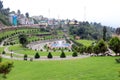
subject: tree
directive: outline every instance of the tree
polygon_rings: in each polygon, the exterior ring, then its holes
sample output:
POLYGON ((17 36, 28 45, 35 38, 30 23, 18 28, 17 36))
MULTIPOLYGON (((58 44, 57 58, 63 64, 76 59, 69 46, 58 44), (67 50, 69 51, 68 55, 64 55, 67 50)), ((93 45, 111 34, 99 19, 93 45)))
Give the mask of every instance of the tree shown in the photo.
POLYGON ((0 0, 0 11, 3 7, 3 2, 0 0))
POLYGON ((37 52, 34 57, 37 59, 41 57, 40 56, 38 52, 37 52))
POLYGON ((52 54, 51 53, 50 51, 47 57, 49 58, 53 58, 52 54))
POLYGON ((19 9, 17 12, 18 17, 19 15, 20 17, 21 12, 19 9))
POLYGON ((6 54, 5 50, 4 52, 3 50, 2 54, 6 54))
POLYGON ((107 50, 107 46, 105 42, 103 41, 105 40, 101 40, 98 42, 99 52, 100 54, 101 52, 104 56, 104 54, 107 50))
POLYGON ((116 30, 116 34, 119 35, 120 35, 120 28, 119 26, 116 30))
POLYGON ((29 19, 29 13, 28 12, 25 14, 27 19, 28 17, 29 19))
POLYGON ((107 30, 105 25, 103 28, 103 40, 106 41, 106 34, 107 30))
POLYGON ((103 41, 105 40, 100 40, 94 47, 93 49, 95 54, 99 55, 97 54, 101 53, 102 55, 106 55, 104 54, 107 50, 107 46, 105 42, 103 41))
POLYGON ((86 53, 86 46, 81 46, 79 49, 81 50, 79 51, 82 55, 85 51, 86 53))
POLYGON ((120 53, 120 39, 117 37, 112 37, 114 38, 110 39, 109 44, 109 48, 113 50, 117 56, 118 53, 120 53))
POLYGON ((0 74, 3 74, 3 78, 6 78, 6 76, 11 70, 13 66, 13 62, 1 62, 0 65, 0 74))
POLYGON ((75 50, 72 55, 74 57, 78 56, 77 52, 75 50))
POLYGON ((99 48, 97 44, 93 47, 94 54, 95 53, 98 57, 99 52, 99 48))
POLYGON ((60 58, 65 58, 66 56, 63 50, 60 56, 60 58))
POLYGON ((23 48, 24 46, 25 48, 28 43, 27 36, 25 34, 21 34, 18 36, 20 44, 22 44, 23 48))
POLYGON ((27 60, 27 56, 28 57, 26 53, 24 56, 24 60, 27 60))
POLYGON ((86 52, 87 50, 87 53, 91 54, 93 51, 93 47, 92 46, 88 46, 86 52))
POLYGON ((2 57, 0 55, 0 64, 2 61, 2 57))

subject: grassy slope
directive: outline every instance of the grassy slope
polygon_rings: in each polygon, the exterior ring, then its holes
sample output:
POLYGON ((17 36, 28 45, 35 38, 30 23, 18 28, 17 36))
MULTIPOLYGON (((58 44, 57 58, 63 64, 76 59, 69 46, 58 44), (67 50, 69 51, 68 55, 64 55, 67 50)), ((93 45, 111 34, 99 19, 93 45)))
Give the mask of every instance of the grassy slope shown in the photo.
MULTIPOLYGON (((9 47, 9 50, 11 50, 17 53, 24 54, 33 55, 37 52, 39 52, 40 56, 47 56, 49 52, 48 50, 48 52, 44 51, 37 51, 26 48, 21 47, 23 46, 18 45, 14 45, 14 46, 9 47)), ((51 52, 53 56, 60 56, 61 52, 60 50, 59 52, 57 51, 55 52, 51 52)), ((72 52, 65 52, 66 55, 72 55, 72 52)))
POLYGON ((72 60, 55 61, 40 61, 36 62, 22 61, 14 61, 14 67, 11 73, 9 74, 7 79, 5 80, 119 80, 120 78, 119 76, 118 78, 118 72, 120 69, 120 64, 117 64, 114 59, 114 57, 93 57, 91 58, 80 59, 72 60))
POLYGON ((86 46, 90 46, 92 43, 93 42, 95 41, 89 40, 85 40, 79 39, 81 40, 75 40, 80 43, 81 43, 86 46))

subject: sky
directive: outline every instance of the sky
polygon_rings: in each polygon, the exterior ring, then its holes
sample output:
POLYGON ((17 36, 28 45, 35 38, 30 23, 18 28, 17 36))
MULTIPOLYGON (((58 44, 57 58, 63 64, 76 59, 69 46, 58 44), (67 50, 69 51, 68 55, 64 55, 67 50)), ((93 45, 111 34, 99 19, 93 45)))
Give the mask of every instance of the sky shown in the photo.
POLYGON ((4 8, 8 8, 9 7, 11 11, 13 11, 17 12, 18 8, 24 15, 27 12, 29 12, 29 15, 32 16, 43 15, 45 17, 60 19, 75 19, 79 21, 85 21, 101 23, 103 25, 114 27, 120 27, 120 0, 2 0, 3 2, 4 8))

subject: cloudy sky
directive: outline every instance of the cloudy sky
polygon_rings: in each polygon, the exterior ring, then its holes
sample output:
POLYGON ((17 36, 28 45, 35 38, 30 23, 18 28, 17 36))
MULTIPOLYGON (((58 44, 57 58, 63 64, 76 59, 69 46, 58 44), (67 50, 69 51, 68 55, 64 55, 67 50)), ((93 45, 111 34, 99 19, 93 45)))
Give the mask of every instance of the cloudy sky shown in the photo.
POLYGON ((94 22, 94 21, 99 23, 99 22, 104 25, 115 27, 120 27, 120 0, 2 0, 5 8, 9 7, 12 10, 17 11, 19 8, 21 11, 21 13, 26 14, 24 13, 29 12, 30 16, 38 15, 42 15, 46 17, 54 18, 67 19, 76 19, 80 21, 85 21, 94 22))

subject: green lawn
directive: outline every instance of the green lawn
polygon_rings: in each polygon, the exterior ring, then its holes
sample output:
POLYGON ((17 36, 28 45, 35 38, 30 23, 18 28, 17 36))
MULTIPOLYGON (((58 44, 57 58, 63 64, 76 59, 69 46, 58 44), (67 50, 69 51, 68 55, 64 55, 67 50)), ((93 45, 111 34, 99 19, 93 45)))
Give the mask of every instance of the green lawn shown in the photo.
POLYGON ((75 40, 80 43, 81 43, 86 46, 89 46, 95 41, 91 40, 87 40, 81 39, 79 40, 75 40))
MULTIPOLYGON (((23 54, 34 55, 35 55, 36 51, 37 52, 41 55, 39 56, 47 56, 49 52, 45 51, 37 51, 26 48, 24 48, 20 45, 17 44, 17 45, 10 46, 9 48, 10 52, 11 50, 17 53, 23 54)), ((61 52, 62 51, 54 51, 56 52, 52 52, 50 53, 54 56, 60 56, 61 52)), ((72 52, 65 52, 66 55, 72 55, 72 52)))
POLYGON ((120 72, 120 64, 117 64, 114 59, 117 57, 89 57, 91 58, 78 59, 74 60, 70 60, 54 61, 32 61, 34 62, 26 61, 14 61, 14 67, 12 71, 8 76, 7 74, 7 79, 5 80, 120 80, 120 78, 118 72, 119 70, 120 72))
POLYGON ((0 53, 2 53, 3 52, 5 47, 0 47, 0 53))

